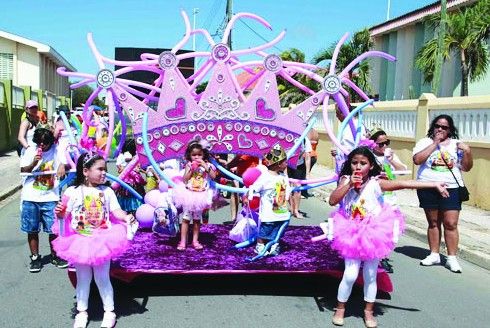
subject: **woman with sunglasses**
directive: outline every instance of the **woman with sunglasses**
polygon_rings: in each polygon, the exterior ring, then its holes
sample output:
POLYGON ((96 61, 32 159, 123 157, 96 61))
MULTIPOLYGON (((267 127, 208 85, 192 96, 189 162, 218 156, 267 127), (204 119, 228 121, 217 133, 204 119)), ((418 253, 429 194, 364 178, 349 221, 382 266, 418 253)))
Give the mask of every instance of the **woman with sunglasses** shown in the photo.
POLYGON ((441 263, 439 252, 442 230, 441 226, 444 226, 444 238, 447 248, 447 259, 446 266, 451 272, 461 273, 461 267, 456 259, 459 237, 457 226, 462 202, 457 188, 464 185, 461 172, 467 172, 473 167, 473 161, 470 147, 459 140, 458 133, 451 116, 443 114, 434 118, 431 123, 426 137, 417 142, 413 151, 413 160, 415 165, 420 165, 417 175, 417 180, 426 181, 439 181, 445 183, 449 194, 449 198, 442 198, 428 190, 423 191, 419 190, 417 192, 421 207, 424 209, 428 223, 428 238, 430 254, 419 263, 424 266, 436 265, 441 263))
POLYGON ((22 156, 27 148, 31 147, 35 147, 35 143, 33 141, 34 131, 39 122, 38 111, 38 106, 37 102, 33 100, 29 100, 26 104, 25 111, 25 118, 21 122, 18 133, 18 140, 19 144, 17 150, 19 156, 22 156))

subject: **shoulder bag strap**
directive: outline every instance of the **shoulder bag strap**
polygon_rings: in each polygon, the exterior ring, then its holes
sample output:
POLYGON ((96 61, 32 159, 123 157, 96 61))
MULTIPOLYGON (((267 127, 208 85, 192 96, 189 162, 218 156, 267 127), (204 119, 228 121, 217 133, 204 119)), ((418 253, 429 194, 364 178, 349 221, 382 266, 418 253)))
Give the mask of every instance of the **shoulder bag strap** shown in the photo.
POLYGON ((448 168, 452 175, 458 186, 458 187, 462 187, 461 186, 459 183, 452 170, 449 166, 444 157, 441 151, 439 145, 438 148, 441 155, 441 157, 445 164, 448 168))

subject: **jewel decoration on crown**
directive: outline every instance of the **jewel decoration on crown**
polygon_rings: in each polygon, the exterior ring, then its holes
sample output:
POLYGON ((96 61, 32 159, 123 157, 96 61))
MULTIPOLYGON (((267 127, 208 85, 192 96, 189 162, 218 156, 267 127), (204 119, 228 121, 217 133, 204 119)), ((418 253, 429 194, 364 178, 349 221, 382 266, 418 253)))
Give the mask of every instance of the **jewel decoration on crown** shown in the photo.
MULTIPOLYGON (((109 131, 108 140, 112 139, 115 111, 121 118, 123 111, 130 120, 142 168, 150 164, 142 144, 146 138, 154 159, 159 162, 169 159, 183 157, 188 143, 193 139, 200 138, 208 140, 211 153, 224 153, 247 154, 262 158, 272 146, 280 145, 287 153, 302 134, 316 110, 322 105, 328 104, 328 99, 333 99, 343 111, 347 111, 346 98, 348 93, 342 85, 347 85, 365 99, 369 98, 348 77, 349 71, 353 69, 359 61, 371 56, 376 56, 394 60, 393 56, 377 51, 370 51, 358 57, 338 74, 335 70, 336 53, 330 67, 329 73, 325 78, 317 74, 318 67, 310 64, 284 61, 276 54, 267 54, 264 50, 273 47, 285 36, 285 31, 280 32, 276 38, 269 42, 252 48, 231 50, 225 43, 237 19, 253 19, 271 30, 269 23, 259 16, 248 13, 235 14, 227 25, 220 43, 215 43, 207 31, 202 29, 192 30, 187 14, 182 11, 186 32, 182 40, 171 49, 160 54, 142 54, 140 61, 119 61, 106 58, 99 53, 89 33, 87 38, 100 70, 95 74, 68 72, 63 68, 57 69, 60 75, 83 79, 70 87, 75 88, 94 82, 98 85, 85 104, 84 113, 89 111, 89 106, 98 94, 104 91, 108 93, 109 111, 109 131), (311 96, 289 111, 281 111, 277 82, 278 76, 311 96), (211 50, 178 54, 179 50, 188 42, 192 34, 200 34, 208 41, 211 50), (178 67, 179 61, 191 57, 204 59, 204 63, 190 77, 185 78, 178 67), (157 76, 153 85, 121 78, 122 74, 137 70, 154 72, 157 76), (313 91, 294 78, 299 75, 305 75, 319 84, 320 91, 313 91), (243 85, 239 85, 236 74, 242 70, 250 73, 252 77, 243 85), (208 76, 208 85, 202 93, 197 93, 196 88, 208 76), (259 60, 241 61, 244 55, 258 55, 259 60), (114 71, 106 68, 104 64, 117 65, 123 67, 114 71), (148 127, 143 127, 143 117, 146 112, 148 116, 148 127), (245 90, 252 90, 246 96, 245 90), (148 134, 142 136, 144 129, 148 134), (150 103, 157 105, 149 107, 150 103)), ((328 124, 327 111, 323 109, 323 119, 326 130, 333 142, 340 146, 328 124)), ((294 165, 301 150, 297 149, 288 162, 294 165)), ((125 120, 121 119, 122 135, 126 134, 125 120)), ((336 52, 347 37, 347 33, 337 45, 336 52)), ((109 146, 106 146, 105 155, 109 155, 109 146)), ((122 146, 121 140, 116 155, 122 146)))

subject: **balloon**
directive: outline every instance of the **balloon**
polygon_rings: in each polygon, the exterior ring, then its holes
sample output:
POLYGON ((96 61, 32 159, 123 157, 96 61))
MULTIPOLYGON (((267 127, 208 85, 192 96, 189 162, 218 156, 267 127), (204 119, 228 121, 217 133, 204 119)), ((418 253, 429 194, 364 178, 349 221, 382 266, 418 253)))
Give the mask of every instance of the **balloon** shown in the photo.
POLYGON ((154 213, 155 208, 152 206, 148 204, 142 204, 136 211, 135 216, 138 221, 141 228, 151 228, 153 223, 153 219, 154 213))
POLYGON ((144 198, 145 203, 157 208, 160 201, 163 197, 160 191, 155 189, 153 190, 152 190, 147 193, 146 194, 144 198))
POLYGON ((243 180, 243 184, 247 187, 248 187, 254 183, 259 177, 262 173, 259 168, 255 167, 250 167, 246 169, 242 176, 243 180))
POLYGON ((161 180, 159 184, 159 191, 162 192, 167 192, 169 187, 167 183, 165 181, 161 180))

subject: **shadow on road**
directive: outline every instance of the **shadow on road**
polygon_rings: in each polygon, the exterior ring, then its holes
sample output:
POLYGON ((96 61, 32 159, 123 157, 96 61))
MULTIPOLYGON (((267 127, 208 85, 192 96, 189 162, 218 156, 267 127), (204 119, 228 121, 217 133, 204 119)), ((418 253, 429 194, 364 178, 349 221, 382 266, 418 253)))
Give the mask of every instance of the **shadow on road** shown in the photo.
POLYGON ((426 248, 422 248, 414 246, 402 246, 400 247, 396 247, 393 251, 402 254, 415 259, 421 260, 425 258, 428 254, 428 250, 426 248))

